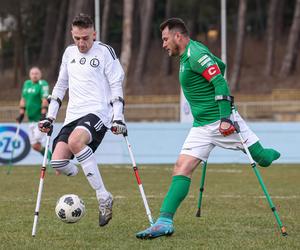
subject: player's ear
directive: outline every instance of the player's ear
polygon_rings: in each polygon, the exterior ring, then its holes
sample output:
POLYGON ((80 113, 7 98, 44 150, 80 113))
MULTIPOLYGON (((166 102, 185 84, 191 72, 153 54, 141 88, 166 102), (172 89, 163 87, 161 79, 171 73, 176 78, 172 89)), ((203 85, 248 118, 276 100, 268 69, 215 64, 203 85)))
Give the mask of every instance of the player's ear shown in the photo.
POLYGON ((93 34, 93 39, 95 42, 96 38, 96 31, 94 31, 93 34))
POLYGON ((175 32, 174 37, 177 41, 178 40, 182 37, 181 36, 180 32, 175 32))

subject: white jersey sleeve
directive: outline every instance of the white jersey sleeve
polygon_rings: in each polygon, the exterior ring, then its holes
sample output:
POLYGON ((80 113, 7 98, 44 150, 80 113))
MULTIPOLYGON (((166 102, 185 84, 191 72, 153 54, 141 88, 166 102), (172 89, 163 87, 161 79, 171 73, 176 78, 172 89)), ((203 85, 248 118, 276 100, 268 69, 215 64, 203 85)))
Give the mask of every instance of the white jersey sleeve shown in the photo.
MULTIPOLYGON (((59 73, 58 79, 56 83, 52 92, 52 96, 56 98, 58 98, 62 101, 66 92, 66 91, 68 88, 68 80, 67 61, 68 61, 67 56, 67 48, 63 55, 59 73)), ((54 119, 56 119, 57 114, 60 107, 58 102, 52 100, 49 105, 47 117, 54 119)))
MULTIPOLYGON (((105 66, 105 74, 108 80, 111 92, 111 96, 112 100, 117 99, 120 97, 123 99, 123 89, 122 85, 124 78, 124 73, 123 69, 112 48, 108 46, 107 54, 109 51, 110 55, 107 55, 107 62, 105 66)), ((124 120, 123 113, 123 108, 124 110, 123 103, 121 102, 114 102, 113 105, 113 119, 116 120, 124 120)))

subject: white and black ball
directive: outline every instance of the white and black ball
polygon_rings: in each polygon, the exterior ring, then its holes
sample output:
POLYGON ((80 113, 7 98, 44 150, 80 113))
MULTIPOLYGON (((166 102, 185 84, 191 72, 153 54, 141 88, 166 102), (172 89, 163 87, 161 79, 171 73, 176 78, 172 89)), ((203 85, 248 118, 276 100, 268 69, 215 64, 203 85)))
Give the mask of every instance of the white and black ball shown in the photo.
POLYGON ((79 221, 85 214, 85 205, 83 201, 77 195, 73 194, 66 194, 59 198, 56 204, 55 211, 56 214, 58 218, 64 222, 69 223, 75 223, 79 221))

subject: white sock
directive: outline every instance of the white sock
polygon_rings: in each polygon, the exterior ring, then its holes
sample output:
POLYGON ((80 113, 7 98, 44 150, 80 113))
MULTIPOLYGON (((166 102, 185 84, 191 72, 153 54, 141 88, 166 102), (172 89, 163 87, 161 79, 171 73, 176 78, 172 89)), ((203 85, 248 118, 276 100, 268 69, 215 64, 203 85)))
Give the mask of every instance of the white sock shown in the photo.
POLYGON ((78 169, 76 165, 69 161, 69 159, 63 159, 61 160, 51 160, 51 165, 53 168, 54 169, 61 173, 62 173, 68 176, 73 176, 77 175, 78 171, 78 169))
POLYGON ((106 190, 99 170, 97 164, 95 157, 91 148, 87 146, 85 148, 75 155, 77 159, 81 165, 84 173, 90 185, 96 192, 96 196, 98 200, 101 198, 106 199, 109 195, 108 191, 106 190))

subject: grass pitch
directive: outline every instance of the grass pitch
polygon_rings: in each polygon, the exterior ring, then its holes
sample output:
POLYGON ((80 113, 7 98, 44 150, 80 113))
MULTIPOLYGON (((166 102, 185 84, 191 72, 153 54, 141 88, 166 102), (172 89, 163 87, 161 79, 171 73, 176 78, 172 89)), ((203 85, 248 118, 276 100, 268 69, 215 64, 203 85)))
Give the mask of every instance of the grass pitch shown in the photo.
MULTIPOLYGON (((279 212, 279 215, 289 234, 286 238, 281 236, 274 217, 264 196, 263 192, 251 167, 247 165, 218 165, 208 164, 202 210, 202 217, 196 219, 195 215, 197 208, 201 172, 198 168, 193 177, 190 191, 188 196, 179 208, 175 218, 175 232, 172 237, 164 237, 152 240, 139 240, 135 238, 135 233, 146 228, 149 224, 134 175, 130 166, 122 165, 101 166, 101 172, 107 188, 115 196, 115 200, 112 221, 104 228, 98 227, 98 205, 94 194, 82 172, 77 177, 56 176, 52 173, 46 173, 36 237, 32 238, 31 233, 39 179, 40 166, 14 167, 10 175, 6 174, 6 166, 0 166, 0 249, 156 249, 300 249, 300 190, 299 186, 300 172, 300 165, 275 165, 267 169, 259 168, 267 188, 279 212), (56 217, 54 210, 57 198, 68 193, 74 193, 80 196, 85 202, 87 213, 82 220, 74 224, 65 224, 56 217)), ((140 166, 139 171, 154 219, 158 216, 161 203, 171 181, 172 166, 165 165, 161 166, 140 166)))

